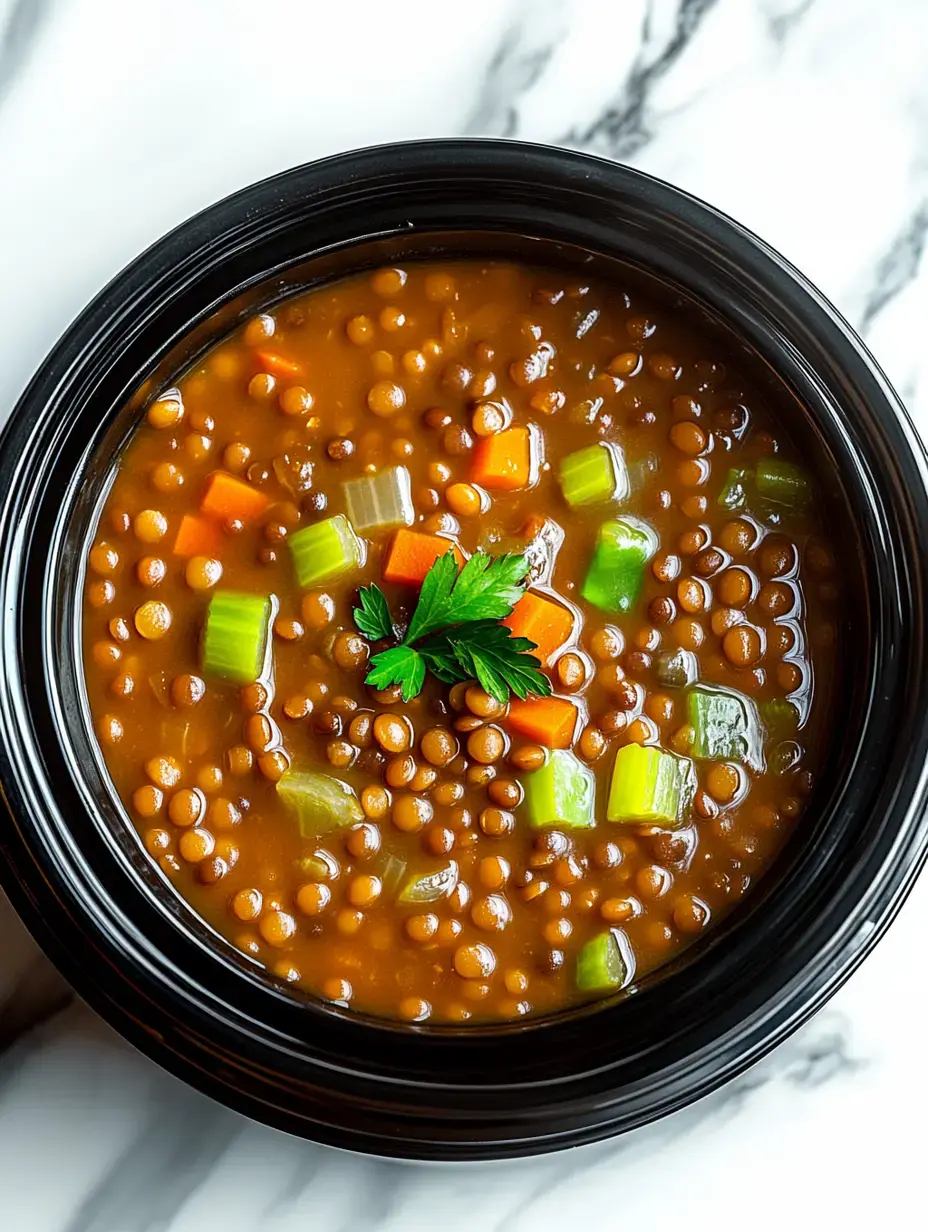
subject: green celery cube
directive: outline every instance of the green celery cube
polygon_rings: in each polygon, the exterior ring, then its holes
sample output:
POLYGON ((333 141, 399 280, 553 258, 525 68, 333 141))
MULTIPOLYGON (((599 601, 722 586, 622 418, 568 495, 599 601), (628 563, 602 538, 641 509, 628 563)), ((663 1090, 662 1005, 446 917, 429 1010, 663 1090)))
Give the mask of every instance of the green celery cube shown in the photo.
POLYGON ((201 657, 204 674, 240 684, 246 684, 258 680, 264 668, 268 631, 273 606, 270 597, 229 591, 217 591, 212 595, 207 612, 201 643, 201 657))
POLYGON ((694 731, 693 754, 698 759, 741 762, 759 770, 763 764, 763 740, 764 732, 756 705, 752 699, 738 692, 720 687, 708 687, 700 686, 689 693, 687 705, 689 722, 694 731))
POLYGON ((538 828, 548 825, 556 825, 575 828, 588 828, 595 825, 594 815, 595 781, 593 773, 568 750, 551 750, 544 766, 524 778, 525 801, 531 826, 538 828))
POLYGON ((640 592, 646 566, 657 550, 658 537, 650 526, 634 518, 623 518, 605 523, 600 529, 596 545, 581 591, 584 598, 598 608, 609 613, 626 614, 632 610, 640 592))
POLYGON ((619 749, 615 759, 607 809, 607 819, 611 822, 651 823, 669 827, 679 826, 685 821, 696 786, 695 772, 690 759, 649 746, 630 744, 619 749))
POLYGON ((755 474, 755 484, 758 495, 770 501, 787 506, 801 507, 807 504, 812 496, 812 488, 808 477, 802 469, 794 464, 775 457, 761 459, 757 464, 755 474))
POLYGON ((624 953, 617 934, 609 929, 586 943, 578 955, 576 971, 576 984, 579 991, 591 993, 606 993, 620 989, 628 982, 632 973, 631 955, 624 953))
POLYGON ((306 527, 288 538, 298 584, 303 589, 326 583, 362 565, 365 558, 364 544, 357 536, 345 515, 337 515, 306 527))
POLYGON ((573 507, 582 506, 624 497, 628 491, 628 477, 624 458, 618 446, 605 443, 597 443, 570 454, 561 461, 559 468, 560 484, 566 501, 573 507))

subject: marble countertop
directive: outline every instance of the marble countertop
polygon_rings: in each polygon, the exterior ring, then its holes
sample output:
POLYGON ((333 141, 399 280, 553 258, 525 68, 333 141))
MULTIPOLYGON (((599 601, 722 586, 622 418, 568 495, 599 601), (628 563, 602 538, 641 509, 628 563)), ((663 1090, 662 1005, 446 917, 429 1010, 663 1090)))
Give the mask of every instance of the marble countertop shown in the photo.
MULTIPOLYGON (((0 407, 4 416, 56 337, 91 295, 139 250, 192 212, 253 179, 339 149, 398 138, 480 133, 568 144, 631 162, 706 198, 763 235, 808 274, 864 334, 924 430, 928 430, 928 74, 928 2, 920 0, 473 0, 463 6, 427 0, 325 6, 302 0, 0 0, 0 407)), ((928 921, 928 879, 924 877, 878 950, 818 1017, 753 1071, 693 1108, 621 1140, 538 1161, 451 1170, 365 1160, 307 1144, 252 1124, 186 1088, 127 1046, 71 994, 0 900, 0 1228, 7 1232, 278 1232, 317 1227, 335 1232, 534 1231, 585 1220, 604 1230, 682 1225, 690 1232, 728 1228, 747 1216, 753 1229, 915 1227, 923 1218, 923 1125, 928 1075, 918 1061, 925 1020, 924 938, 928 921)))

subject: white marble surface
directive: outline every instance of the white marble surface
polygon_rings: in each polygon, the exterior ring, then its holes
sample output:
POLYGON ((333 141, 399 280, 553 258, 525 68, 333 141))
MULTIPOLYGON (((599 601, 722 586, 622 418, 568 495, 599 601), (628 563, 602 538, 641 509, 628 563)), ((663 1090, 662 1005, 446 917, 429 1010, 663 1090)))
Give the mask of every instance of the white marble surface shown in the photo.
MULTIPOLYGON (((91 294, 146 244, 193 211, 250 180, 327 152, 388 139, 469 132, 508 135, 575 145, 625 159, 707 198, 761 233, 809 274, 864 333, 924 429, 928 429, 928 158, 928 2, 919 0, 472 0, 461 6, 430 0, 325 5, 305 0, 0 0, 0 406, 4 415, 54 339, 91 294)), ((928 879, 923 879, 885 941, 824 1012, 755 1071, 695 1108, 622 1140, 551 1159, 455 1171, 387 1164, 327 1151, 260 1128, 194 1094, 127 1047, 68 992, 0 902, 0 1229, 7 1232, 283 1232, 307 1227, 346 1232, 545 1230, 588 1220, 601 1230, 679 1226, 690 1232, 724 1229, 924 1227, 925 973, 928 879)))

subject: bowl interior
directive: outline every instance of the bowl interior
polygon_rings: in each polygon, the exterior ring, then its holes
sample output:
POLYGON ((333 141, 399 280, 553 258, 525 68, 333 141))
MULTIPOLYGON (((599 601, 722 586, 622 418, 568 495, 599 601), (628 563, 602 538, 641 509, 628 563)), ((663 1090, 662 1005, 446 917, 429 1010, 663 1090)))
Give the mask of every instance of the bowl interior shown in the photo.
MULTIPOLYGON (((203 319, 197 321, 141 376, 137 389, 125 404, 110 406, 78 477, 74 505, 65 529, 67 548, 58 595, 58 674, 62 700, 60 737, 82 779, 95 824, 102 829, 109 847, 157 910, 193 936, 216 960, 275 995, 281 994, 281 984, 230 944, 192 909, 145 852, 136 829, 111 784, 93 729, 83 681, 80 602, 87 554, 100 509, 148 398, 173 384, 205 351, 255 313, 336 278, 387 264, 459 257, 508 259, 604 279, 680 312, 712 340, 714 351, 735 363, 765 395, 772 419, 793 438, 802 456, 813 458, 830 526, 847 528, 836 540, 845 545, 856 537, 853 507, 841 480, 841 464, 825 434, 810 415, 799 393, 711 306, 632 261, 533 236, 470 231, 409 236, 350 244, 295 264, 263 282, 238 290, 203 319)), ((789 882, 792 869, 821 838, 815 820, 848 776, 845 754, 851 746, 846 731, 830 733, 829 749, 820 751, 824 769, 808 812, 812 823, 797 829, 762 884, 765 899, 789 882)), ((848 643, 860 647, 866 636, 867 580, 859 558, 851 553, 843 568, 844 604, 833 698, 818 697, 820 707, 830 703, 842 712, 861 718, 860 674, 841 671, 841 655, 848 643)), ((685 979, 683 972, 758 909, 756 888, 751 900, 670 964, 640 980, 615 1000, 621 1000, 672 974, 685 979)), ((452 1033, 462 1029, 440 1025, 414 1027, 389 1025, 402 1031, 452 1033)), ((525 1031, 526 1023, 515 1026, 469 1026, 463 1031, 525 1031)), ((564 1017, 583 1016, 604 1006, 600 1004, 566 1012, 564 1017)), ((316 1002, 298 989, 286 988, 285 996, 316 1002)), ((324 1013, 341 1016, 341 1009, 319 1002, 324 1013)), ((532 1019, 529 1029, 551 1020, 532 1019)))

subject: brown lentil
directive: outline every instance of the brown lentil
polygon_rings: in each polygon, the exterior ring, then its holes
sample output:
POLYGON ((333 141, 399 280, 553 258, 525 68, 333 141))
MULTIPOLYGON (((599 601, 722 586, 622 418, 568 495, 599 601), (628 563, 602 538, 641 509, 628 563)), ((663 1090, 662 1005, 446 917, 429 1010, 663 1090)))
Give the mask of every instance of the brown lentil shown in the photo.
POLYGON ((467 753, 469 757, 485 765, 490 765, 499 759, 504 752, 506 743, 504 735, 498 727, 492 726, 483 726, 470 734, 467 741, 467 753))
POLYGON ((424 825, 431 820, 433 813, 432 807, 428 800, 412 794, 405 794, 397 797, 393 807, 392 818, 393 823, 396 828, 406 833, 413 833, 421 830, 424 825))
POLYGON ((559 684, 566 691, 574 691, 582 687, 586 676, 586 669, 582 658, 573 652, 562 655, 558 660, 556 666, 556 672, 559 684))
POLYGON ((510 753, 509 758, 510 763, 515 769, 526 772, 538 769, 547 761, 547 755, 544 749, 537 745, 523 745, 510 753))

